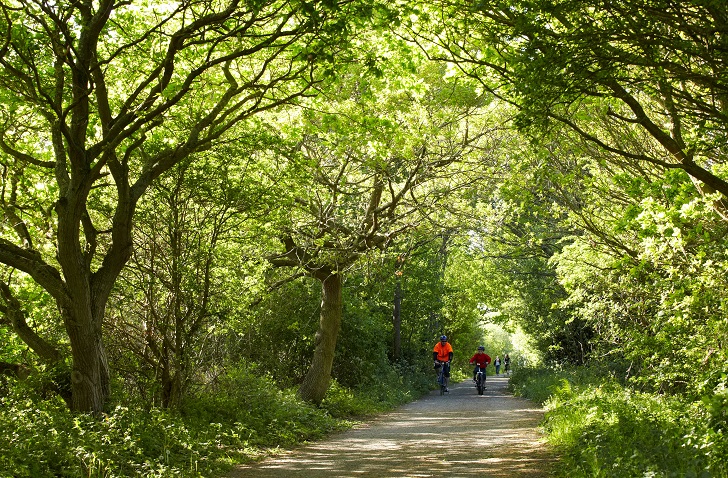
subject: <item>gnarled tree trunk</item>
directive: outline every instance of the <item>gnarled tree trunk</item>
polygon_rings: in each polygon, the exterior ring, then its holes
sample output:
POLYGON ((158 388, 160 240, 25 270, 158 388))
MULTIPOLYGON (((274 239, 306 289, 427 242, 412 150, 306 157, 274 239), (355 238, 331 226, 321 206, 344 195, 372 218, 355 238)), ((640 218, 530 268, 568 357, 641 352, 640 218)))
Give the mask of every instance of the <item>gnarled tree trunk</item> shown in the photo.
POLYGON ((402 294, 401 281, 398 279, 395 286, 393 305, 393 360, 398 361, 402 360, 401 337, 401 312, 402 294))
POLYGON ((87 411, 97 414, 102 412, 110 391, 109 369, 100 327, 92 325, 78 326, 72 319, 66 318, 66 329, 70 340, 73 360, 73 369, 71 375, 72 409, 79 411, 87 411))
POLYGON ((310 367, 299 390, 299 394, 302 399, 313 403, 320 404, 324 398, 330 382, 336 343, 342 320, 342 279, 341 274, 334 272, 316 274, 315 277, 322 282, 322 297, 319 326, 315 340, 315 349, 313 359, 310 367))

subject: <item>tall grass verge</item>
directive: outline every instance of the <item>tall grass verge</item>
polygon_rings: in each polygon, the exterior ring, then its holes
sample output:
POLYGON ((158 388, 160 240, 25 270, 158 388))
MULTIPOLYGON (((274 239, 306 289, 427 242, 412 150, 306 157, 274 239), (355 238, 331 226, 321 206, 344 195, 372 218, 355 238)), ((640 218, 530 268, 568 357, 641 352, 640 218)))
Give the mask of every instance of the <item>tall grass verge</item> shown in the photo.
POLYGON ((254 367, 245 367, 227 374, 216 386, 194 396, 179 410, 117 406, 99 419, 88 415, 71 413, 60 399, 40 399, 19 385, 0 399, 0 477, 26 478, 65 477, 71 478, 186 477, 210 478, 223 476, 236 464, 264 456, 270 450, 292 446, 303 441, 320 438, 333 431, 349 427, 357 417, 383 411, 417 397, 419 392, 414 382, 405 379, 393 372, 378 382, 378 387, 356 391, 348 390, 334 383, 320 408, 299 400, 294 390, 279 390, 271 379, 256 372, 254 367))
POLYGON ((728 477, 728 464, 725 460, 728 444, 724 429, 717 425, 705 403, 686 401, 676 396, 662 396, 637 392, 601 372, 581 367, 567 370, 547 369, 526 369, 515 372, 510 383, 516 393, 544 404, 547 410, 543 424, 549 441, 558 451, 562 460, 558 477, 611 477, 615 478, 652 477, 728 477))

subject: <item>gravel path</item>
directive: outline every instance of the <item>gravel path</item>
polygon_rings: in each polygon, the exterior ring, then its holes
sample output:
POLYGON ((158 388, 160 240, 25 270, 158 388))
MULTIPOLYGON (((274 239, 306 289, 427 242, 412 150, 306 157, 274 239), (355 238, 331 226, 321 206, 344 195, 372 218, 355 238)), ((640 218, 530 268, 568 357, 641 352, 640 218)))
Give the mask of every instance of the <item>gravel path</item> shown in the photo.
POLYGON ((550 468, 554 465, 555 457, 543 442, 537 426, 544 413, 530 401, 512 396, 506 392, 507 377, 489 377, 484 395, 478 396, 474 386, 469 381, 450 387, 450 393, 441 397, 438 390, 417 401, 412 402, 356 428, 336 434, 324 441, 313 443, 255 464, 237 467, 229 478, 308 477, 433 477, 437 476, 460 477, 517 477, 540 478, 548 477, 550 468))

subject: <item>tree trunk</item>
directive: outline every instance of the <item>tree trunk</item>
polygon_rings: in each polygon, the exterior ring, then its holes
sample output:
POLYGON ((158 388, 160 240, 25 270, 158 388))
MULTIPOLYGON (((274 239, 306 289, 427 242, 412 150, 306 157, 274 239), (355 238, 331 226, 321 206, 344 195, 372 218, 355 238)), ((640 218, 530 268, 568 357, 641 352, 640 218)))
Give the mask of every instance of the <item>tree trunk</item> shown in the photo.
POLYGON ((400 361, 402 357, 401 344, 401 306, 402 298, 401 283, 399 278, 396 283, 394 296, 393 319, 393 357, 394 361, 400 361))
POLYGON ((319 327, 316 335, 314 356, 310 367, 299 390, 299 395, 303 400, 317 404, 321 403, 324 398, 330 382, 336 343, 342 320, 342 279, 340 273, 331 273, 323 277, 319 274, 315 277, 322 281, 322 298, 319 327))
MULTIPOLYGON (((66 281, 64 289, 67 295, 61 301, 57 299, 69 341, 73 363, 71 375, 71 407, 73 411, 88 412, 98 415, 103 411, 106 400, 110 393, 110 374, 102 334, 102 325, 110 286, 101 280, 95 280, 87 265, 88 259, 79 251, 78 242, 75 238, 67 239, 66 235, 59 233, 59 254, 66 281)), ((59 231, 65 232, 66 224, 59 213, 59 231)))
POLYGON ((67 312, 63 314, 70 342, 73 360, 73 368, 71 375, 72 409, 76 411, 90 412, 97 415, 101 413, 110 391, 109 370, 100 326, 95 324, 93 320, 84 320, 72 316, 67 312))

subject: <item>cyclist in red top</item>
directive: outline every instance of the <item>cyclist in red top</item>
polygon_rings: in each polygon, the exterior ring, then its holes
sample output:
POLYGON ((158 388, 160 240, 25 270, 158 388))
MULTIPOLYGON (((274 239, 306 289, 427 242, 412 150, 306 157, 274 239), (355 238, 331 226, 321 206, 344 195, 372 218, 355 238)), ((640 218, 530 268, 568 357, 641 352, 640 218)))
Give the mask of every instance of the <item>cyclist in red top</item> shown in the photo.
POLYGON ((480 345, 477 350, 477 353, 473 355, 469 362, 471 364, 475 363, 474 374, 473 380, 475 381, 477 374, 478 368, 481 368, 484 373, 486 368, 491 362, 491 357, 484 352, 484 346, 480 345))
MULTIPOLYGON (((433 353, 433 358, 435 362, 435 369, 439 368, 439 366, 443 366, 443 375, 447 383, 450 373, 450 363, 453 357, 453 350, 451 345, 447 341, 447 336, 442 335, 439 342, 434 346, 433 353)), ((446 392, 448 390, 446 385, 446 392)))

